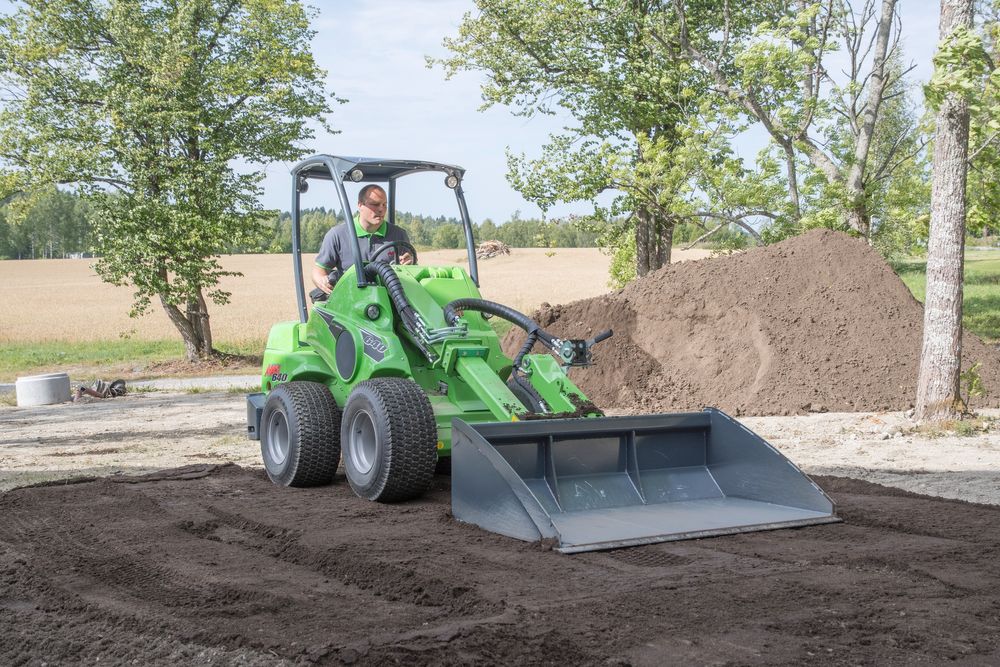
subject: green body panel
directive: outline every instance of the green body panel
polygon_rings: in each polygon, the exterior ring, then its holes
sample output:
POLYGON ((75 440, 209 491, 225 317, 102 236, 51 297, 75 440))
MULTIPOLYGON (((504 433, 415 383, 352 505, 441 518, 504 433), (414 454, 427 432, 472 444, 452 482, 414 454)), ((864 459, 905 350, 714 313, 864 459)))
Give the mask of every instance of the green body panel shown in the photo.
POLYGON ((304 343, 304 326, 296 320, 276 323, 270 330, 263 358, 261 386, 263 391, 267 392, 280 383, 290 380, 309 380, 327 383, 331 373, 329 366, 311 347, 304 343))
POLYGON ((579 405, 588 400, 584 394, 569 378, 555 357, 547 354, 532 354, 525 357, 522 366, 532 385, 539 393, 552 412, 573 412, 577 410, 579 405))
MULTIPOLYGON (((502 352, 497 334, 479 312, 466 311, 461 318, 468 328, 464 336, 454 335, 431 344, 435 359, 428 360, 397 321, 387 289, 380 285, 358 286, 354 267, 350 267, 336 284, 327 302, 312 305, 307 323, 281 322, 272 327, 263 359, 262 390, 266 393, 279 383, 298 379, 326 383, 339 406, 344 407, 355 384, 376 377, 411 377, 426 392, 433 408, 438 428, 440 455, 450 455, 452 419, 458 417, 468 423, 509 421, 528 411, 505 385, 513 363, 502 352), (371 319, 372 306, 377 307, 377 317, 371 319)), ((462 267, 393 266, 410 304, 431 330, 447 327, 442 307, 459 298, 481 298, 478 288, 462 267)), ((554 412, 571 412, 576 408, 566 393, 585 399, 550 355, 528 355, 526 369, 529 379, 554 412)))

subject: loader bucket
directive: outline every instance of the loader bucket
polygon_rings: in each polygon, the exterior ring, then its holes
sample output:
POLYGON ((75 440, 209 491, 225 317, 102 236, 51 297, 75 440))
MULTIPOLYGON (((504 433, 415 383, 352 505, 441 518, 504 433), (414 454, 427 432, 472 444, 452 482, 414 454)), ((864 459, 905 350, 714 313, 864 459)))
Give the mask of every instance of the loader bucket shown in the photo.
POLYGON ((719 410, 708 408, 704 412, 584 419, 562 419, 476 424, 454 419, 452 437, 452 511, 455 518, 497 533, 527 541, 555 540, 555 548, 565 553, 607 549, 658 542, 835 522, 834 505, 822 490, 771 445, 719 410))

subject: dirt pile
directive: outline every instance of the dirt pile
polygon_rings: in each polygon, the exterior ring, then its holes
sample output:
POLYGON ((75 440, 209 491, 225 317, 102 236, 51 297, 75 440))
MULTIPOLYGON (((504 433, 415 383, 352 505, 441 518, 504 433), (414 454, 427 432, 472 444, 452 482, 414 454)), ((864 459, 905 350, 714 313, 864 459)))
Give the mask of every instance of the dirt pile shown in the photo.
MULTIPOLYGON (((598 406, 630 412, 658 412, 715 406, 733 414, 790 414, 814 411, 864 411, 908 409, 914 400, 921 344, 923 309, 883 259, 866 243, 836 232, 817 230, 775 245, 732 256, 671 265, 608 295, 552 307, 545 305, 534 316, 541 325, 556 335, 583 338, 612 327, 616 335, 595 349, 595 366, 570 372, 574 380, 598 406)), ((997 406, 1000 393, 1000 353, 969 333, 964 340, 965 366, 982 361, 980 373, 988 394, 972 407, 997 406)), ((519 329, 506 336, 503 349, 513 355, 524 336, 519 329)))

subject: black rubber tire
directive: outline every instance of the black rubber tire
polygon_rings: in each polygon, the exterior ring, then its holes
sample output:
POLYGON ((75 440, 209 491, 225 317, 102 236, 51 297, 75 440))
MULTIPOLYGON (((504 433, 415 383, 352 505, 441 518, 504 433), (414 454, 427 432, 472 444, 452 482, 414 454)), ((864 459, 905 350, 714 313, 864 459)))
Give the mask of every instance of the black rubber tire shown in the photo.
MULTIPOLYGON (((530 392, 524 387, 516 381, 512 375, 507 382, 508 388, 514 395, 529 411, 537 414, 545 412, 541 398, 533 388, 530 392)), ((524 382, 529 382, 526 378, 524 382)))
POLYGON ((292 381, 277 386, 268 395, 262 415, 260 439, 262 456, 267 474, 271 481, 280 486, 304 487, 331 484, 340 459, 341 412, 327 386, 318 382, 292 381))
POLYGON ((431 403, 422 389, 412 380, 401 378, 377 378, 362 382, 355 386, 344 409, 341 438, 345 471, 351 487, 359 497, 378 502, 397 502, 419 497, 428 489, 433 479, 437 457, 437 428, 431 403))

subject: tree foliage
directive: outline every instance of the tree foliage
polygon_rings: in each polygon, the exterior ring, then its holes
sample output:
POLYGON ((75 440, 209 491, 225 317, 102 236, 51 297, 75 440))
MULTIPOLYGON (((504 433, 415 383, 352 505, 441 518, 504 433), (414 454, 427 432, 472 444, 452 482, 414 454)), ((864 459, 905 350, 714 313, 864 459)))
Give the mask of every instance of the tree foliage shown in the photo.
POLYGON ((634 237, 639 274, 668 262, 674 218, 661 215, 679 195, 658 179, 649 150, 671 149, 681 141, 676 132, 687 109, 696 105, 697 92, 677 65, 676 53, 660 48, 651 30, 661 3, 644 0, 623 2, 616 0, 477 0, 478 13, 465 15, 456 37, 444 40, 452 55, 437 61, 450 76, 461 70, 477 70, 487 75, 482 89, 484 105, 503 104, 524 117, 561 112, 574 120, 563 133, 552 136, 538 158, 509 154, 510 180, 519 193, 545 210, 557 202, 593 201, 597 217, 607 220, 626 219, 629 228, 609 238, 617 242, 634 237), (613 189, 616 194, 608 206, 599 205, 600 194, 613 189))
POLYGON ((681 225, 696 225, 708 236, 738 225, 752 240, 772 241, 814 226, 837 227, 864 236, 888 252, 915 239, 926 224, 926 202, 913 193, 927 193, 925 150, 899 49, 900 24, 894 0, 791 0, 774 3, 697 0, 638 1, 477 0, 478 12, 465 15, 457 36, 444 41, 452 55, 438 61, 449 75, 464 69, 485 72, 484 105, 503 104, 522 116, 560 112, 572 121, 534 156, 509 155, 509 180, 522 195, 545 209, 559 202, 593 201, 597 217, 621 225, 603 238, 622 259, 634 258, 638 275, 663 263, 675 230, 681 225), (733 143, 747 131, 760 128, 771 141, 753 161, 737 154, 733 143), (849 63, 841 76, 833 62, 849 63))
POLYGON ((970 169, 968 175, 968 201, 967 228, 970 234, 985 236, 1000 235, 1000 66, 1000 0, 983 4, 979 25, 964 40, 949 48, 951 57, 969 61, 971 69, 964 83, 957 84, 967 89, 971 115, 970 130, 970 169))
POLYGON ((229 296, 217 286, 224 272, 215 256, 231 245, 250 244, 261 234, 260 171, 239 172, 235 162, 251 165, 300 157, 299 141, 313 135, 308 124, 330 110, 323 88, 323 75, 310 54, 309 14, 297 0, 26 0, 0 22, 0 72, 7 92, 0 115, 0 156, 8 163, 7 186, 28 191, 56 183, 74 183, 94 208, 93 243, 100 257, 95 267, 105 281, 135 287, 134 314, 145 312, 157 298, 184 338, 190 358, 213 354, 206 297, 221 305, 229 296))

